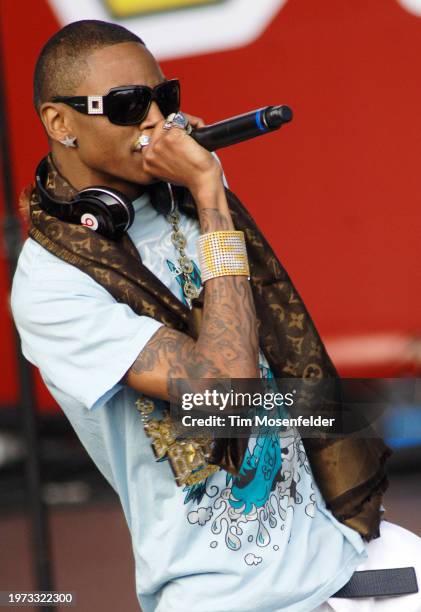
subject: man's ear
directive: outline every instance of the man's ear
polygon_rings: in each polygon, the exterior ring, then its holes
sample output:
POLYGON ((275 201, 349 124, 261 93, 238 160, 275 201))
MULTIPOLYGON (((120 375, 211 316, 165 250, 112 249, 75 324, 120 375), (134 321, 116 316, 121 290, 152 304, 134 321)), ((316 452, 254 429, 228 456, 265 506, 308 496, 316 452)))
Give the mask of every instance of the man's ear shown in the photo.
POLYGON ((47 133, 50 139, 60 142, 69 137, 75 136, 72 131, 72 127, 69 115, 66 107, 60 103, 44 102, 40 108, 40 116, 47 133))

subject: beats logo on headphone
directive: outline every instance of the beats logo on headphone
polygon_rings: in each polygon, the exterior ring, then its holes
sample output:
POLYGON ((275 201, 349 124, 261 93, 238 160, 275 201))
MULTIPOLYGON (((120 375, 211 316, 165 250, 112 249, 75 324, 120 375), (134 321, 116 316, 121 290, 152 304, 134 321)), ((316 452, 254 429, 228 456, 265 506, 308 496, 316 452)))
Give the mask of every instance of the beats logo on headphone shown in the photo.
POLYGON ((98 219, 97 221, 96 217, 89 213, 84 213, 81 217, 81 224, 95 231, 97 231, 99 226, 98 219))
POLYGON ((131 200, 121 192, 114 189, 101 187, 89 187, 78 192, 74 199, 69 202, 62 202, 53 198, 44 187, 47 177, 47 158, 44 158, 37 167, 35 179, 37 192, 40 200, 39 205, 44 211, 60 220, 84 226, 110 239, 117 240, 132 225, 134 218, 134 210, 131 200))

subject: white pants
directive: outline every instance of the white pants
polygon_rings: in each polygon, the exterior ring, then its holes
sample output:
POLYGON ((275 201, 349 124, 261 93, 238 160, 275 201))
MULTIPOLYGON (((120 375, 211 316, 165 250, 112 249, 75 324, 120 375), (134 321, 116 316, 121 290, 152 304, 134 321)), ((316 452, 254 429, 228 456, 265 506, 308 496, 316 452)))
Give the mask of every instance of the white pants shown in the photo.
POLYGON ((414 567, 417 577, 418 585, 420 592, 414 594, 392 597, 370 598, 357 598, 351 599, 331 598, 324 604, 316 608, 313 612, 421 612, 421 538, 403 528, 382 520, 380 527, 381 537, 371 541, 366 546, 368 559, 357 567, 357 571, 377 569, 383 569, 405 567, 414 567))

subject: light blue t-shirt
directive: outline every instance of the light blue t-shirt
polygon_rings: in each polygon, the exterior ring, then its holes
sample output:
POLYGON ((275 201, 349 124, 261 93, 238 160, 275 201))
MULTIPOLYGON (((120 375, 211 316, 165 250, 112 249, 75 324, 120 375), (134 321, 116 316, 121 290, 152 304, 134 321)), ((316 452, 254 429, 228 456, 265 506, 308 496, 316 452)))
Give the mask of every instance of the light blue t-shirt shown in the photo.
MULTIPOLYGON (((119 382, 161 324, 148 316, 138 316, 126 305, 116 302, 110 294, 85 273, 52 255, 29 238, 21 253, 12 288, 12 310, 21 338, 24 355, 39 368, 46 385, 65 413, 95 463, 119 495, 131 534, 136 565, 136 588, 143 612, 279 612, 309 612, 325 601, 348 581, 357 566, 366 556, 360 535, 335 520, 326 507, 314 480, 301 439, 295 429, 281 430, 279 434, 250 440, 243 466, 243 476, 234 478, 222 470, 196 486, 177 487, 168 460, 157 462, 135 406, 139 394, 119 382)), ((136 216, 129 233, 146 266, 165 283, 179 299, 183 299, 176 251, 170 239, 171 225, 151 206, 147 195, 135 201, 136 216)), ((181 215, 181 228, 187 239, 187 253, 197 263, 195 240, 199 234, 198 222, 181 215)), ((260 363, 262 376, 272 376, 262 353, 260 363)), ((200 271, 196 263, 191 279, 200 286, 200 271)), ((158 415, 163 404, 157 404, 158 415)))

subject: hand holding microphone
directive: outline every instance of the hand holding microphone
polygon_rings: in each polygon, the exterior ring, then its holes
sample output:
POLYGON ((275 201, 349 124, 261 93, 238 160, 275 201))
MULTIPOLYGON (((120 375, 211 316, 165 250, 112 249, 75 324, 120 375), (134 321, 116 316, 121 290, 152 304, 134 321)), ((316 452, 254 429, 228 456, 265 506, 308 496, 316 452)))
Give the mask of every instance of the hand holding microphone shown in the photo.
POLYGON ((189 119, 180 112, 170 114, 166 119, 158 122, 148 134, 149 142, 144 138, 144 134, 138 139, 138 143, 141 147, 141 161, 143 170, 146 174, 164 182, 187 187, 192 194, 197 194, 214 190, 222 181, 222 173, 219 163, 213 155, 188 135, 189 119))
POLYGON ((284 124, 292 120, 292 111, 287 105, 269 106, 205 126, 202 120, 196 117, 185 115, 181 112, 171 113, 164 122, 157 126, 151 136, 143 135, 139 137, 136 146, 144 155, 144 165, 148 173, 170 183, 184 185, 192 191, 200 189, 203 182, 207 183, 205 175, 213 175, 211 157, 205 159, 206 155, 204 149, 209 152, 259 136, 278 129, 284 124), (187 132, 191 139, 184 140, 187 132), (155 146, 149 148, 150 143, 155 146), (199 149, 196 144, 202 145, 199 149), (189 118, 194 127, 189 122, 189 118))

